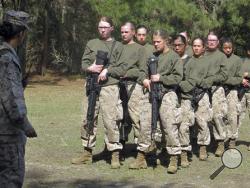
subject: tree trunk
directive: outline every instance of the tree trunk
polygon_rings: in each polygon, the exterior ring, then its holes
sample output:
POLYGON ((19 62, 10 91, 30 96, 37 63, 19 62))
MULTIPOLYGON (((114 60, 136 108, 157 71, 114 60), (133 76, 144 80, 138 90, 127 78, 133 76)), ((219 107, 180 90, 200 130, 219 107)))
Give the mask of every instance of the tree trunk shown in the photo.
POLYGON ((48 40, 49 36, 47 35, 49 35, 48 30, 49 25, 48 18, 48 6, 47 2, 45 6, 44 23, 44 30, 43 45, 42 58, 40 66, 40 75, 44 76, 46 73, 47 64, 48 58, 48 40))
POLYGON ((27 3, 27 1, 25 0, 19 0, 18 3, 18 10, 22 11, 26 11, 27 3))
MULTIPOLYGON (((27 40, 26 40, 22 43, 23 44, 19 46, 17 50, 17 52, 21 62, 22 62, 21 67, 23 75, 27 74, 26 73, 26 48, 27 40)), ((27 5, 26 0, 18 0, 20 1, 16 1, 15 3, 18 11, 26 11, 26 9, 27 5)))

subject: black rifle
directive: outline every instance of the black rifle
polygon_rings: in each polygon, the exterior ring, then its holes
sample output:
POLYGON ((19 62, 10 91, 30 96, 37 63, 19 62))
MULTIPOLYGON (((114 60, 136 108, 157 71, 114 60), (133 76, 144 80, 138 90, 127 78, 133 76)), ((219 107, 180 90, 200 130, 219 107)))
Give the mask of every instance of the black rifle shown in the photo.
MULTIPOLYGON (((241 101, 246 92, 250 90, 250 88, 249 87, 245 87, 242 85, 239 87, 238 87, 237 91, 238 89, 238 97, 240 101, 241 101)), ((243 77, 246 79, 249 81, 250 81, 250 77, 243 77)))
MULTIPOLYGON (((151 140, 154 141, 155 141, 155 135, 157 128, 157 123, 159 116, 159 110, 161 99, 160 93, 161 95, 160 87, 159 83, 153 82, 151 80, 150 88, 149 99, 152 106, 151 125, 151 140)), ((155 75, 157 74, 157 70, 158 58, 156 57, 150 57, 148 60, 149 73, 151 77, 151 75, 155 75)))
POLYGON ((250 89, 243 86, 240 86, 238 89, 238 97, 240 101, 241 101, 246 92, 250 89))
POLYGON ((132 125, 131 127, 132 121, 129 115, 128 106, 128 102, 131 95, 131 89, 136 85, 132 85, 130 91, 128 91, 128 81, 125 79, 120 79, 119 84, 120 92, 119 90, 120 96, 120 98, 122 102, 123 112, 123 119, 121 120, 120 133, 120 139, 121 143, 126 143, 124 142, 128 141, 128 133, 132 127, 132 125))
MULTIPOLYGON (((88 100, 87 119, 86 131, 88 135, 88 136, 93 135, 94 122, 94 118, 96 102, 100 92, 101 88, 98 82, 98 79, 99 73, 91 73, 87 76, 86 85, 86 95, 88 96, 88 100)), ((96 65, 103 65, 105 66, 108 60, 107 56, 108 54, 108 52, 101 51, 97 51, 96 60, 96 65)), ((89 142, 89 139, 88 140, 89 142)))
POLYGON ((192 95, 191 104, 195 112, 197 110, 199 101, 202 99, 206 92, 207 94, 208 92, 208 90, 206 89, 201 88, 197 87, 195 87, 192 92, 192 95))

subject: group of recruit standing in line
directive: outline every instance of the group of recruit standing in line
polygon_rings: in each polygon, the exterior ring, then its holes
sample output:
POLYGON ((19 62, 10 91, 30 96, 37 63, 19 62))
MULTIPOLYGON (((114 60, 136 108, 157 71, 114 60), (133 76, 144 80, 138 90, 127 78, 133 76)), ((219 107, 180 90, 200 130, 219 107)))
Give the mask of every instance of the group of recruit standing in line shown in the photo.
POLYGON ((160 100, 158 128, 161 142, 161 147, 165 149, 169 155, 168 173, 176 173, 178 169, 178 159, 182 167, 189 167, 188 152, 192 151, 190 140, 190 129, 194 124, 198 127, 197 140, 199 147, 199 159, 203 161, 208 159, 207 147, 211 141, 211 133, 215 139, 217 147, 214 155, 220 157, 225 149, 225 141, 229 140, 229 147, 234 149, 238 135, 238 129, 246 111, 246 107, 250 107, 250 96, 247 90, 249 86, 248 76, 250 69, 250 62, 247 58, 244 64, 239 56, 233 55, 233 41, 225 38, 221 43, 222 51, 218 50, 219 44, 218 36, 213 32, 209 33, 205 41, 198 37, 193 39, 191 46, 187 45, 190 39, 185 31, 175 36, 170 40, 168 34, 163 30, 155 30, 152 35, 152 46, 146 42, 148 29, 144 26, 135 27, 133 23, 127 22, 120 27, 122 42, 116 41, 111 34, 114 28, 111 18, 101 16, 98 25, 99 38, 91 40, 87 43, 82 59, 82 70, 88 74, 99 73, 98 80, 101 88, 95 108, 93 134, 89 135, 87 128, 87 113, 88 105, 84 107, 83 122, 81 130, 81 137, 83 148, 83 152, 80 157, 71 159, 73 164, 83 164, 92 163, 92 152, 96 143, 97 123, 98 115, 101 115, 104 127, 104 139, 106 148, 111 154, 111 168, 115 169, 120 168, 120 154, 125 144, 120 139, 121 121, 123 117, 119 84, 121 80, 125 80, 129 97, 127 105, 129 116, 134 132, 134 141, 137 146, 137 157, 129 166, 130 169, 142 169, 147 168, 147 157, 155 148, 154 142, 158 139, 153 139, 151 134, 152 108, 149 98, 151 83, 158 83, 160 100), (96 65, 97 50, 108 51, 108 65, 96 65), (157 74, 149 74, 148 61, 149 57, 156 57, 158 61, 157 74), (246 93, 239 98, 239 88, 243 88, 246 93), (137 42, 133 41, 136 36, 137 42))

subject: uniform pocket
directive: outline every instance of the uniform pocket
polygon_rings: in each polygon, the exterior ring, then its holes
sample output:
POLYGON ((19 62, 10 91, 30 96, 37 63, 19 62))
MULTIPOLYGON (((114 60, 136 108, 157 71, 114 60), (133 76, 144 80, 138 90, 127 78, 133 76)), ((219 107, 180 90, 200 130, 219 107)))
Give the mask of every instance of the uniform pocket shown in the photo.
POLYGON ((238 102, 236 106, 238 116, 239 115, 241 114, 243 110, 242 106, 240 102, 238 102))
POLYGON ((5 170, 9 169, 13 169, 15 170, 19 168, 19 156, 18 152, 17 145, 13 144, 3 144, 1 145, 0 146, 0 173, 4 173, 5 170))
POLYGON ((208 108, 208 114, 207 112, 208 116, 208 121, 212 121, 213 117, 213 111, 211 107, 208 108))
POLYGON ((175 124, 180 124, 182 121, 183 116, 182 115, 182 109, 181 108, 177 108, 173 111, 175 111, 175 124))
POLYGON ((116 113, 115 111, 116 115, 116 120, 119 121, 123 119, 123 112, 122 101, 119 99, 116 105, 116 109, 115 107, 116 113))

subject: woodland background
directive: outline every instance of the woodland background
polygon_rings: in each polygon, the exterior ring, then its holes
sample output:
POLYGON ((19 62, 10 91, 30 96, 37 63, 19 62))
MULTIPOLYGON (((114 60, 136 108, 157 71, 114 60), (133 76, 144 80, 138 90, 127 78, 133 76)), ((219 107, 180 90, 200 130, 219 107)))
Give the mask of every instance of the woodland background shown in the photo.
POLYGON ((71 74, 80 74, 80 69, 81 59, 86 43, 90 39, 98 36, 97 29, 97 24, 98 20, 101 15, 111 16, 116 27, 114 35, 117 40, 120 40, 119 28, 124 21, 132 21, 136 24, 143 24, 149 27, 151 32, 157 28, 162 28, 168 31, 169 34, 174 34, 186 30, 191 34, 191 37, 200 36, 206 36, 209 30, 216 29, 221 36, 231 37, 236 45, 235 53, 241 56, 245 57, 245 48, 250 42, 250 0, 0 0, 0 16, 2 16, 3 12, 10 9, 21 10, 28 12, 31 16, 31 30, 24 45, 17 50, 22 58, 24 71, 31 68, 32 73, 41 75, 45 75, 48 70, 52 70, 57 72, 71 74))

